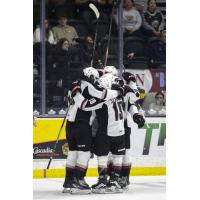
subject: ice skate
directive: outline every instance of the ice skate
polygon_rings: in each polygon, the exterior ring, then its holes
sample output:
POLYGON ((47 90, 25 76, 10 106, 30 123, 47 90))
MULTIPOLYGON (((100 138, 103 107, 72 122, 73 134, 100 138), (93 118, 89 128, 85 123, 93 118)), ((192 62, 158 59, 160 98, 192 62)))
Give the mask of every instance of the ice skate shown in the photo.
POLYGON ((128 187, 130 183, 129 182, 129 178, 125 176, 123 176, 119 178, 119 183, 121 187, 124 191, 128 191, 129 189, 129 187, 128 187))
POLYGON ((72 186, 73 180, 69 178, 65 178, 65 183, 64 181, 62 193, 70 193, 71 188, 72 186))
POLYGON ((89 194, 91 193, 91 189, 87 183, 86 184, 85 179, 78 179, 80 180, 76 180, 72 185, 70 192, 72 194, 89 194))
POLYGON ((104 192, 109 193, 123 193, 123 190, 119 182, 119 178, 114 178, 116 179, 110 179, 107 185, 106 191, 104 192))
POLYGON ((99 177, 98 182, 96 184, 92 185, 92 191, 93 193, 97 193, 101 194, 106 193, 107 183, 108 183, 107 178, 106 176, 102 176, 104 177, 99 177))

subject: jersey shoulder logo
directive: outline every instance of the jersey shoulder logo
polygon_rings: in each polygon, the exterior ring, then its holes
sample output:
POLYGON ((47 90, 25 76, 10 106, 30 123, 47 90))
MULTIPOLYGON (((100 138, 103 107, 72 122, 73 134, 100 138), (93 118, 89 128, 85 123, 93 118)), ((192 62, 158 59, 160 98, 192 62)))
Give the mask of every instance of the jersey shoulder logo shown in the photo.
POLYGON ((96 99, 94 98, 90 99, 89 100, 90 104, 92 104, 96 103, 96 99))

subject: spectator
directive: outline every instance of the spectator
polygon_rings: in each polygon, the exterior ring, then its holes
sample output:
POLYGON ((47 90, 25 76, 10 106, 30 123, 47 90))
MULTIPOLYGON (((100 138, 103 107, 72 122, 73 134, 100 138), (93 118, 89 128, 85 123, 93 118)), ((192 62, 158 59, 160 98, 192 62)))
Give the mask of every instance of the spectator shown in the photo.
POLYGON ((68 40, 70 44, 74 44, 73 41, 73 39, 78 38, 78 35, 74 27, 67 24, 67 17, 64 15, 60 15, 58 18, 58 25, 52 28, 53 34, 56 41, 57 43, 61 38, 65 38, 68 39, 68 40))
POLYGON ((164 28, 164 19, 162 14, 158 9, 157 11, 156 2, 155 0, 148 0, 147 5, 147 10, 144 12, 143 17, 143 23, 144 33, 149 36, 160 36, 161 32, 164 28))
POLYGON ((70 45, 68 39, 64 38, 61 38, 58 42, 52 54, 52 64, 50 70, 49 68, 50 75, 49 79, 56 81, 57 81, 57 87, 61 87, 60 88, 67 85, 66 80, 67 80, 69 65, 71 61, 71 54, 70 45))
POLYGON ((75 10, 75 7, 74 0, 45 0, 46 2, 47 7, 46 8, 46 12, 47 12, 49 17, 53 19, 57 18, 55 17, 58 16, 59 16, 63 14, 67 13, 67 16, 70 18, 72 18, 74 14, 75 10))
POLYGON ((134 0, 135 6, 138 11, 142 14, 143 12, 146 8, 146 4, 147 0, 134 0))
MULTIPOLYGON (((41 55, 41 43, 38 42, 34 44, 33 47, 33 62, 39 73, 40 70, 38 69, 40 69, 41 59, 42 58, 41 55)), ((46 64, 48 67, 51 63, 52 52, 54 47, 54 46, 47 41, 45 43, 46 52, 45 55, 46 60, 46 64)))
POLYGON ((150 43, 147 48, 147 52, 146 52, 151 63, 160 62, 164 64, 166 63, 166 31, 162 31, 160 36, 159 39, 151 42, 150 43))
MULTIPOLYGON (((45 21, 45 31, 46 37, 45 35, 46 42, 47 40, 50 44, 54 44, 55 43, 54 39, 53 34, 49 26, 49 23, 47 19, 45 21)), ((40 38, 40 26, 38 25, 34 32, 33 39, 33 43, 36 44, 34 43, 39 43, 41 41, 40 38)))
POLYGON ((155 102, 150 104, 149 107, 148 114, 153 115, 165 115, 166 113, 165 103, 164 94, 163 92, 157 92, 155 96, 155 102))
MULTIPOLYGON (((84 38, 83 42, 81 42, 77 45, 73 47, 73 56, 75 60, 81 62, 82 64, 82 66, 90 66, 93 52, 93 43, 94 45, 93 37, 90 35, 86 35, 84 38)), ((94 63, 93 61, 94 67, 97 67, 99 64, 98 58, 98 54, 96 50, 95 49, 94 58, 94 63)))
MULTIPOLYGON (((140 30, 139 30, 142 24, 142 19, 140 14, 136 9, 134 6, 134 1, 132 0, 124 0, 123 18, 123 25, 125 36, 140 36, 141 34, 140 30)), ((114 16, 116 23, 117 25, 118 23, 118 14, 114 15, 114 16)))
POLYGON ((125 45, 124 48, 124 59, 128 61, 130 61, 138 57, 142 57, 146 56, 146 50, 145 46, 141 46, 136 48, 132 45, 125 45))

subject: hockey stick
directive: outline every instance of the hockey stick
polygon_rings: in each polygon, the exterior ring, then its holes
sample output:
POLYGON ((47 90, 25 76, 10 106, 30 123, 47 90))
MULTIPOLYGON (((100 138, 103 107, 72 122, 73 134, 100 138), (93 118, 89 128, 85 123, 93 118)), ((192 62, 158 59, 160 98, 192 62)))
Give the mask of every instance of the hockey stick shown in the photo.
POLYGON ((109 27, 109 31, 107 45, 106 50, 104 64, 104 68, 107 64, 108 54, 109 53, 110 39, 111 35, 112 25, 114 13, 114 9, 119 5, 120 1, 118 0, 114 0, 113 3, 112 11, 110 21, 109 27))
POLYGON ((91 8, 95 14, 97 21, 96 25, 95 34, 93 46, 93 50, 91 62, 90 66, 93 67, 94 57, 96 45, 97 39, 97 35, 98 25, 98 21, 100 14, 96 6, 92 3, 90 3, 89 6, 91 8))
MULTIPOLYGON (((59 131, 56 141, 56 142, 53 149, 53 154, 55 151, 57 146, 60 136, 61 133, 64 125, 67 118, 67 115, 70 107, 70 103, 67 109, 66 114, 66 115, 63 120, 62 123, 62 124, 59 131)), ((50 166, 51 162, 53 158, 53 155, 52 155, 49 160, 47 167, 44 171, 45 174, 43 175, 46 176, 46 170, 48 170, 50 166)))

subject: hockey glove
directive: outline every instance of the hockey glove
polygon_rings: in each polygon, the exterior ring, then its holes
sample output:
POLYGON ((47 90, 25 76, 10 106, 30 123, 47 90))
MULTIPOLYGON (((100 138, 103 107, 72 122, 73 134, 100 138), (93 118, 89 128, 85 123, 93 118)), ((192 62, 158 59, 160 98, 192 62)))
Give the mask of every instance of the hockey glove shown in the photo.
POLYGON ((104 71, 98 70, 99 76, 99 77, 103 76, 104 73, 102 72, 104 71))
POLYGON ((127 93, 131 92, 134 93, 134 92, 128 85, 124 85, 123 87, 124 91, 124 97, 127 93))
POLYGON ((145 120, 143 116, 137 113, 133 115, 133 120, 138 126, 138 128, 142 128, 144 126, 145 122, 145 120))
POLYGON ((138 90, 134 89, 133 90, 133 91, 137 98, 138 97, 139 99, 140 95, 140 94, 138 90))
POLYGON ((112 84, 111 88, 112 90, 116 90, 119 91, 121 97, 122 96, 124 95, 124 88, 117 84, 112 84))
POLYGON ((124 72, 122 75, 122 76, 127 83, 129 84, 130 81, 136 82, 136 78, 135 78, 134 74, 133 74, 129 72, 124 72))
POLYGON ((122 79, 118 78, 116 78, 115 81, 115 83, 121 86, 122 88, 124 85, 124 81, 122 79))
POLYGON ((73 98, 76 94, 78 92, 82 93, 81 92, 80 82, 78 81, 74 81, 76 82, 73 82, 70 89, 71 91, 71 97, 73 98))
POLYGON ((86 81, 92 84, 95 84, 96 82, 96 78, 92 75, 89 77, 88 77, 83 74, 82 73, 81 79, 86 81))

